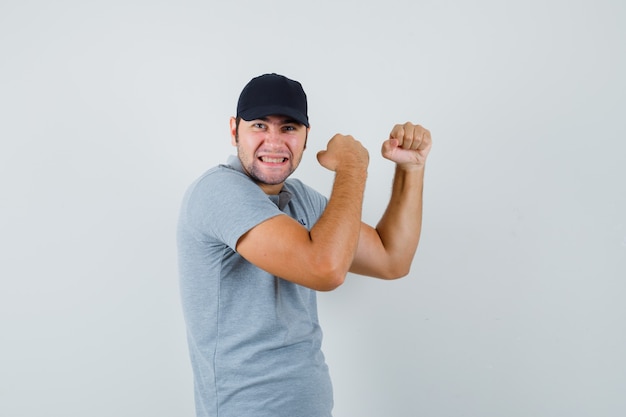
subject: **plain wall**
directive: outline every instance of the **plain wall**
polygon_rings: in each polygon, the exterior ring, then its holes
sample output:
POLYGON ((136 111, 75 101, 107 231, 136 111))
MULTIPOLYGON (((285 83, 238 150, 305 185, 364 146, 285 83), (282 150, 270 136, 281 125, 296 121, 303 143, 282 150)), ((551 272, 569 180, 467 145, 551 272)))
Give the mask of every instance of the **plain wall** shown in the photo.
POLYGON ((389 196, 393 167, 378 151, 393 124, 412 120, 432 130, 434 144, 427 169, 422 240, 409 277, 391 283, 352 275, 339 290, 319 295, 320 313, 325 332, 324 348, 334 381, 337 417, 466 417, 626 416, 626 145, 626 3, 619 1, 361 1, 54 1, 1 1, 0 11, 0 417, 111 416, 192 417, 192 379, 178 294, 175 236, 178 209, 183 192, 193 179, 234 152, 227 129, 240 90, 251 77, 273 71, 300 80, 308 92, 312 130, 304 161, 295 175, 327 195, 333 176, 316 163, 315 154, 334 133, 353 134, 370 149, 371 160, 363 219, 376 224, 389 196))

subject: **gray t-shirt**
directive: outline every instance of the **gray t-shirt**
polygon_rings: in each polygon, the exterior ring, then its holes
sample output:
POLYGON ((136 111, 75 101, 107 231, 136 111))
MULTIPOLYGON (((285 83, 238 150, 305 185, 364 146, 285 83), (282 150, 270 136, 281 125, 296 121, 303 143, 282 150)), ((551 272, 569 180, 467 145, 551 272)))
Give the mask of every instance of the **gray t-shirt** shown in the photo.
POLYGON ((210 170, 193 183, 184 197, 179 221, 178 238, 180 281, 183 310, 186 322, 191 361, 194 375, 197 416, 242 417, 330 417, 333 404, 331 382, 321 349, 322 335, 318 320, 315 291, 274 276, 250 264, 235 251, 237 241, 247 231, 264 221, 280 214, 287 214, 310 229, 321 215, 327 203, 326 198, 296 179, 288 179, 278 197, 267 195, 243 172, 238 159, 232 156, 226 165, 221 165, 210 170))

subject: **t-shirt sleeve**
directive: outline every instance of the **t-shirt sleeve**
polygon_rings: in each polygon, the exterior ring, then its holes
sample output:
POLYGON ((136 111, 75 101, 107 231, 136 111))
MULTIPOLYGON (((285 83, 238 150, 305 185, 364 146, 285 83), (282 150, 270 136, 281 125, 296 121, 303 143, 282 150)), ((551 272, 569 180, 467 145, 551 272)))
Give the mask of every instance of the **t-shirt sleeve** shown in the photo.
POLYGON ((278 208, 259 187, 243 174, 227 168, 223 168, 208 172, 191 186, 185 197, 181 213, 181 224, 199 240, 216 240, 222 242, 234 250, 240 237, 255 226, 281 213, 278 208))

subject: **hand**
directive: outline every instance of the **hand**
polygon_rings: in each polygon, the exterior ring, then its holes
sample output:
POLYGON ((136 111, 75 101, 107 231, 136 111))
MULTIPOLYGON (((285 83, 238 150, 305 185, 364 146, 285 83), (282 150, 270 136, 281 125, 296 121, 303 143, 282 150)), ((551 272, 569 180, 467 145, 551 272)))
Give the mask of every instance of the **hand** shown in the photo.
POLYGON ((392 161, 399 165, 407 168, 412 167, 423 167, 432 145, 431 136, 429 131, 421 126, 408 122, 402 125, 399 124, 395 125, 390 134, 389 139, 383 142, 381 153, 383 157, 392 161))
POLYGON ((335 134, 327 144, 327 149, 317 153, 317 159, 322 166, 332 171, 337 171, 343 169, 366 169, 369 163, 369 154, 366 148, 358 141, 350 135, 335 134))

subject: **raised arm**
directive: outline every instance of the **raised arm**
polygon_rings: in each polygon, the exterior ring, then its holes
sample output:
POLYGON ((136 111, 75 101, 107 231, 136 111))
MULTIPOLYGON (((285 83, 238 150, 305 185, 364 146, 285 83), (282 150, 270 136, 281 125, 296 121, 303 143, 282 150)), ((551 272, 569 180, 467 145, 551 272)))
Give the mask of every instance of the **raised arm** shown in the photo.
POLYGON ((360 143, 350 136, 336 135, 329 142, 326 150, 318 153, 318 159, 321 165, 335 172, 335 181, 326 209, 316 224, 309 231, 288 215, 280 215, 259 224, 241 237, 237 245, 237 251, 251 263, 277 276, 310 288, 323 291, 331 290, 342 284, 354 258, 360 234, 363 197, 369 159, 368 152, 360 143))
POLYGON ((422 219, 422 203, 425 163, 432 144, 430 132, 421 126, 408 123, 394 126, 388 139, 382 144, 382 156, 396 163, 391 197, 387 208, 376 228, 362 224, 358 248, 350 271, 358 274, 388 279, 400 278, 408 274, 420 239, 422 219))

